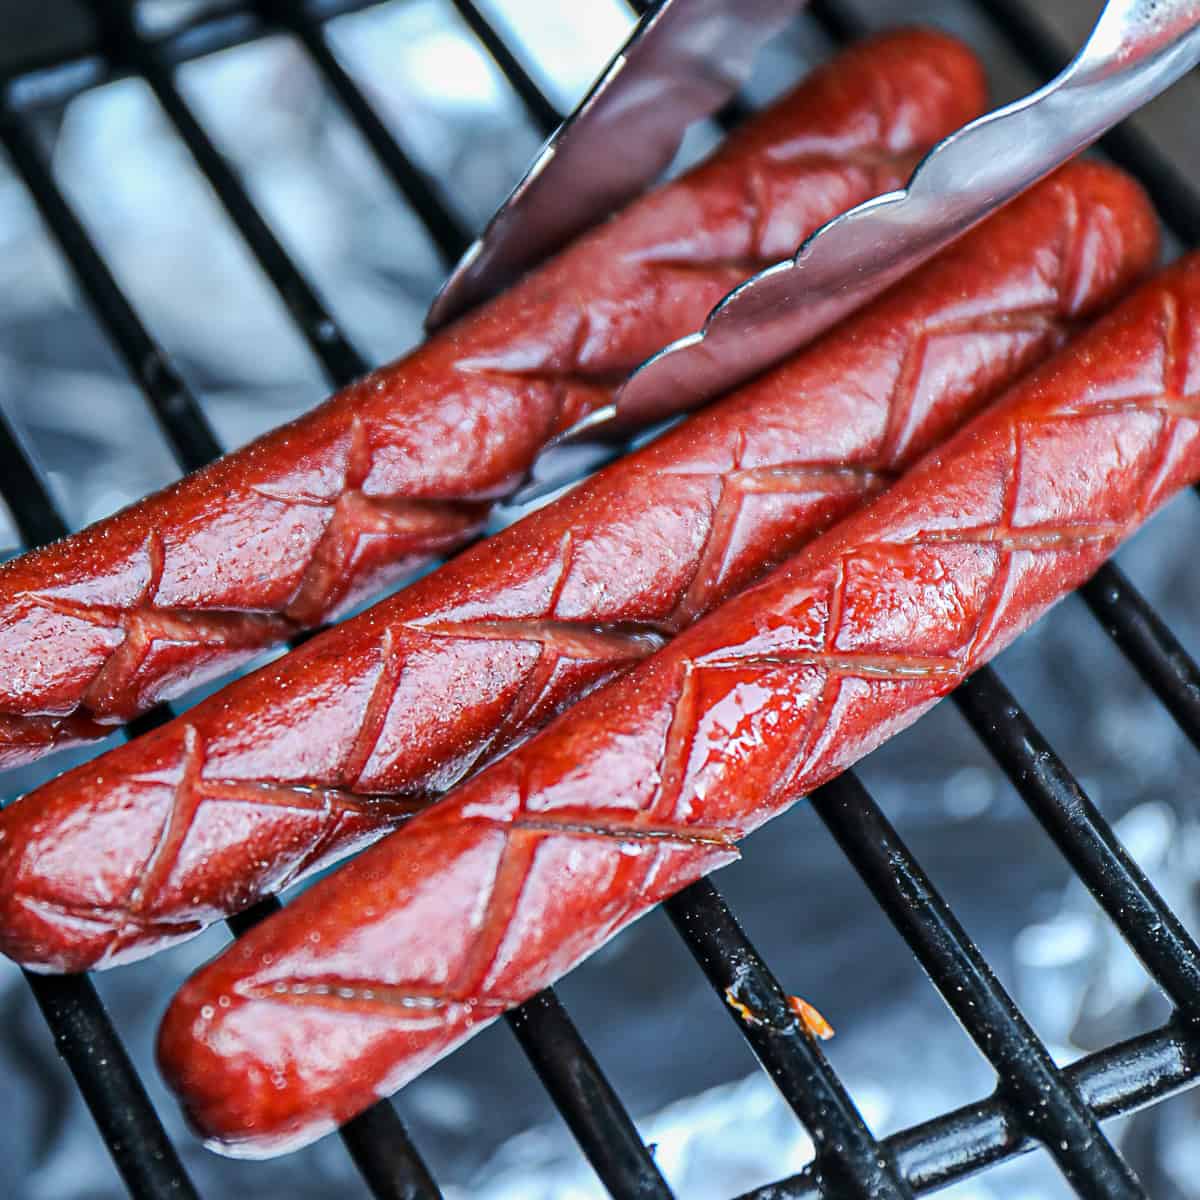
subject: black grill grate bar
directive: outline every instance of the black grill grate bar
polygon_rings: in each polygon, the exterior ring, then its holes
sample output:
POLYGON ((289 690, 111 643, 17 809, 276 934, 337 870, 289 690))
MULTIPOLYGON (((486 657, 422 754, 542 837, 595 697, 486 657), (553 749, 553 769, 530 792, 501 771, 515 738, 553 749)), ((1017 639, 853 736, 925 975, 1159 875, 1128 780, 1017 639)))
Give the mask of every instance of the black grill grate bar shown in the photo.
MULTIPOLYGON (((84 91, 133 73, 128 64, 115 62, 97 50, 71 58, 33 59, 16 65, 0 78, 14 107, 24 110, 58 108, 84 91)), ((154 49, 163 63, 172 67, 255 41, 270 34, 272 30, 258 13, 247 7, 248 0, 239 0, 218 8, 204 8, 182 21, 170 32, 153 39, 154 49)), ((321 20, 327 20, 374 6, 378 0, 327 0, 320 7, 321 20)))
POLYGON ((451 266, 465 251, 472 240, 466 227, 443 201, 432 181, 410 158, 387 128, 364 94, 332 52, 323 26, 306 15, 305 6, 297 0, 261 0, 263 12, 300 41, 372 151, 375 157, 428 231, 444 263, 451 266))
POLYGON ((752 103, 744 97, 739 94, 732 97, 714 113, 712 118, 721 130, 726 133, 731 132, 754 114, 756 110, 752 103))
POLYGON ((377 1200, 441 1200, 442 1193, 412 1143, 394 1107, 387 1099, 378 1102, 341 1127, 339 1133, 355 1164, 377 1200))
POLYGON ((85 297, 146 398, 180 465, 190 472, 220 454, 220 447, 201 409, 165 355, 147 331, 55 181, 27 118, 0 108, 0 138, 67 261, 85 297))
POLYGON ((46 976, 23 972, 52 1032, 56 1047, 71 1071, 117 1167, 132 1196, 139 1200, 194 1200, 198 1196, 163 1127, 91 981, 86 976, 46 976))
POLYGON ((800 1018, 791 1010, 785 991, 760 956, 713 884, 706 878, 664 902, 665 911, 760 1062, 814 1141, 816 1166, 824 1185, 832 1195, 853 1194, 880 1200, 902 1200, 912 1194, 888 1152, 874 1139, 861 1115, 800 1018))
POLYGON ((0 478, 4 481, 3 494, 23 545, 39 545, 53 541, 65 535, 69 527, 55 506, 48 486, 18 431, 0 410, 0 478))
POLYGON ((845 44, 868 35, 870 31, 869 24, 836 0, 811 0, 806 11, 810 17, 830 40, 837 44, 845 44))
POLYGON ((997 1072, 999 1092, 1007 1098, 1021 1127, 1044 1145, 1074 1189, 1094 1200, 1143 1197, 1144 1191, 1113 1145, 1102 1135, 1096 1119, 1077 1091, 1065 1081, 1046 1049, 998 981, 981 954, 869 794, 851 771, 818 788, 811 798, 814 807, 969 1035, 997 1072))
POLYGON ((985 666, 954 691, 955 702, 1063 854, 1172 1003, 1193 1025, 1200 1021, 1200 948, 1121 844, 1114 831, 993 670, 985 666))
POLYGON ((1200 750, 1200 669, 1159 616, 1114 563, 1108 563, 1078 591, 1101 625, 1137 670, 1194 745, 1200 750))
POLYGON ((507 1023, 594 1170, 616 1200, 670 1200, 670 1192, 630 1116, 553 989, 549 987, 505 1015, 507 1023))
POLYGON ((100 17, 108 51, 114 60, 146 79, 163 110, 284 303, 285 307, 334 386, 344 386, 367 372, 366 362, 356 351, 299 267, 293 262, 249 196, 235 170, 205 132, 176 85, 172 68, 162 59, 153 43, 141 36, 126 2, 108 4, 100 0, 93 6, 100 17))
POLYGON ((544 137, 552 133, 565 117, 552 102, 511 50, 492 23, 473 0, 452 0, 454 7, 472 33, 484 48, 513 88, 535 126, 544 137))
MULTIPOLYGON (((911 1188, 919 1194, 941 1189, 986 1167, 1036 1149, 1039 1144, 1014 1121, 1008 1102, 995 1094, 887 1137, 882 1144, 900 1165, 911 1188)), ((1171 1024, 1081 1058, 1063 1069, 1062 1075, 1100 1119, 1123 1115, 1191 1087, 1199 1068, 1192 1039, 1171 1024)), ((812 1163, 794 1177, 747 1192, 737 1200, 824 1200, 827 1195, 812 1163)))
POLYGON ((608 1193, 618 1200, 671 1200, 672 1194, 632 1121, 557 997, 548 988, 507 1015, 508 1024, 608 1193))

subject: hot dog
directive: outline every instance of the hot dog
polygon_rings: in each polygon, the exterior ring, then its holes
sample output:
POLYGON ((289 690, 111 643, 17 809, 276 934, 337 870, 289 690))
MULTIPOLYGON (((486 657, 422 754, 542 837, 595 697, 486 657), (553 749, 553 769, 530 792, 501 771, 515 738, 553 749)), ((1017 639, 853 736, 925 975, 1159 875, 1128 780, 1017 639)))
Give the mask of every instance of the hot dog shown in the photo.
POLYGON ((179 719, 52 782, 0 813, 0 949, 35 970, 79 970, 128 961, 189 934, 377 837, 477 764, 543 723, 575 696, 630 665, 861 503, 1026 368, 1061 344, 1068 326, 1105 306, 1152 264, 1157 244, 1153 214, 1136 184, 1112 168, 1078 162, 1030 193, 812 349, 390 599, 195 707, 179 719))
POLYGON ((910 723, 1091 574, 1123 539, 1176 490, 1200 477, 1200 255, 1192 255, 1155 279, 926 457, 885 493, 626 674, 590 696, 402 829, 318 884, 191 978, 168 1010, 158 1043, 161 1066, 200 1130, 233 1153, 263 1156, 305 1143, 402 1084, 496 1015, 544 987, 655 903, 736 856, 735 842, 910 723))
POLYGON ((966 49, 940 34, 902 31, 852 48, 734 136, 705 164, 651 194, 576 242, 503 295, 434 337, 409 356, 367 376, 312 412, 92 527, 0 566, 0 766, 13 766, 93 735, 230 668, 275 642, 330 619, 374 590, 461 544, 480 529, 491 503, 517 486, 545 441, 600 404, 638 361, 697 326, 716 300, 755 269, 792 251, 805 234, 846 207, 903 182, 924 148, 978 112, 985 96, 978 64, 966 49))

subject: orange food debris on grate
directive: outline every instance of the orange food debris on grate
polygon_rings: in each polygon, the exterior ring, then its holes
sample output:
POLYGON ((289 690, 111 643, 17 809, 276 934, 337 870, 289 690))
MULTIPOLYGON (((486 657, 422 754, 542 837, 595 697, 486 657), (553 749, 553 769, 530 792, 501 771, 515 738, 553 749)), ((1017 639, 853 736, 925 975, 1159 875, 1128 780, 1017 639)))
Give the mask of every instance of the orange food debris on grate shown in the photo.
POLYGON ((809 1034, 818 1039, 824 1041, 831 1039, 835 1033, 833 1028, 817 1009, 799 996, 788 996, 788 1005, 792 1012, 801 1020, 809 1034))

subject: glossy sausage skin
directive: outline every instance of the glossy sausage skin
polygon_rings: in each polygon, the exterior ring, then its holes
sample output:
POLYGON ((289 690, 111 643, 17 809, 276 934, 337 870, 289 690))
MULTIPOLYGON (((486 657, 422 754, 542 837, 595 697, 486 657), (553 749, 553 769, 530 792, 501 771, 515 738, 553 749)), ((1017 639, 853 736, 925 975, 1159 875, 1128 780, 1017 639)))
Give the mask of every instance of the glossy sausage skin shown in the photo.
POLYGON ((622 670, 859 505, 1018 374, 1061 344, 1067 325, 1106 306, 1152 265, 1156 247, 1154 216, 1136 184, 1112 168, 1078 162, 1018 201, 811 350, 388 600, 193 708, 182 717, 52 782, 0 814, 0 949, 31 968, 75 971, 131 960, 192 932, 378 836, 483 759, 546 721, 580 692, 622 670))
POLYGON ((195 975, 170 1006, 159 1039, 160 1064, 200 1130, 234 1153, 265 1156, 307 1142, 396 1088, 495 1016, 546 986, 655 903, 736 856, 734 842, 909 724, 1080 583, 1169 495, 1200 476, 1200 254, 1157 278, 925 458, 892 488, 631 671, 594 694, 402 829, 312 888, 195 975))
POLYGON ((852 204, 903 183, 923 148, 978 113, 985 95, 977 62, 961 45, 935 33, 903 32, 875 39, 847 52, 725 143, 709 162, 629 207, 488 305, 439 334, 406 358, 371 374, 303 417, 79 534, 0 566, 0 766, 13 766, 94 734, 223 671, 301 629, 322 623, 382 585, 453 549, 479 530, 491 503, 516 486, 547 439, 603 402, 631 368, 669 341, 694 329, 720 297, 759 266, 791 252, 806 233, 852 204))

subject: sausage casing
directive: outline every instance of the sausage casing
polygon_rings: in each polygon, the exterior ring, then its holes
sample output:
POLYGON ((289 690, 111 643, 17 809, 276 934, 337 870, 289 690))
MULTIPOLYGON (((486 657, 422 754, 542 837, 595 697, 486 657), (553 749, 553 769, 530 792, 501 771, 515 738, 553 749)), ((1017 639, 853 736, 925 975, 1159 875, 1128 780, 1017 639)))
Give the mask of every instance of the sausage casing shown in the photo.
POLYGON ((852 204, 901 184, 924 148, 978 112, 985 98, 978 63, 959 43, 935 33, 902 31, 852 48, 726 142, 708 162, 632 205, 497 298, 434 337, 408 356, 365 377, 311 412, 94 526, 0 566, 0 766, 14 766, 93 735, 232 667, 300 630, 320 624, 383 585, 463 543, 480 529, 491 503, 517 485, 547 439, 608 399, 632 367, 674 338, 693 330, 722 295, 759 266, 791 252, 806 233, 852 204))
POLYGON ((1156 250, 1155 218, 1136 184, 1113 168, 1078 162, 1016 202, 818 345, 410 587, 188 711, 184 716, 50 783, 0 813, 0 948, 25 965, 42 970, 77 970, 129 961, 209 924, 381 835, 488 755, 544 723, 578 694, 624 669, 856 507, 1025 369, 1060 345, 1070 324, 1106 305, 1152 264, 1156 250))
POLYGON ((1156 278, 926 457, 888 491, 622 677, 599 690, 402 829, 316 885, 196 974, 172 1003, 160 1034, 160 1063, 200 1130, 238 1154, 266 1154, 306 1142, 402 1084, 498 1013, 539 991, 656 902, 737 856, 733 843, 909 724, 1080 583, 1165 499, 1200 476, 1200 255, 1192 255, 1156 278))

